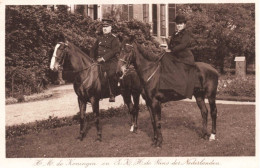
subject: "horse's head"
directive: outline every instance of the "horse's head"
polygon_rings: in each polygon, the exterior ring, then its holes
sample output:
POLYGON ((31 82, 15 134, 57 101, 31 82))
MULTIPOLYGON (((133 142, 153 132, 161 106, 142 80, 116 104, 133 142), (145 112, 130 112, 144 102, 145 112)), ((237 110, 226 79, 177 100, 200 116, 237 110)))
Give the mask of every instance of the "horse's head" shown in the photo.
POLYGON ((133 63, 134 49, 133 43, 132 39, 127 37, 127 38, 124 39, 121 46, 121 49, 118 60, 119 59, 117 67, 117 73, 121 78, 125 75, 127 70, 130 65, 131 64, 133 63))
POLYGON ((62 42, 58 42, 60 43, 56 44, 55 48, 51 61, 50 65, 50 69, 54 71, 57 71, 61 65, 63 65, 65 57, 65 50, 67 49, 68 45, 67 41, 66 43, 62 42))

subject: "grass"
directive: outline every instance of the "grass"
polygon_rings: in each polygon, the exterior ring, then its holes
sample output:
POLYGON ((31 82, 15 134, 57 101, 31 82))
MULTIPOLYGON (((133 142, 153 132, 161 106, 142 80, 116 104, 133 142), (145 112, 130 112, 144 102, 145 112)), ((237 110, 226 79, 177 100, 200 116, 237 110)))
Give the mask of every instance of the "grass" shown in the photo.
MULTIPOLYGON (((150 145, 152 141, 153 134, 150 117, 148 111, 144 110, 139 115, 139 126, 138 133, 134 134, 129 132, 130 127, 129 123, 130 117, 125 113, 111 117, 105 117, 101 120, 103 141, 99 142, 95 141, 96 135, 96 129, 92 120, 89 124, 90 126, 86 137, 82 142, 76 139, 79 132, 79 124, 51 129, 41 131, 37 133, 30 133, 26 135, 11 137, 6 140, 6 157, 11 158, 27 158, 44 157, 48 158, 57 157, 144 157, 173 156, 255 156, 255 106, 241 105, 217 105, 218 109, 217 133, 215 142, 210 142, 200 138, 202 123, 200 112, 195 103, 181 102, 171 102, 164 105, 162 111, 162 132, 164 140, 162 149, 153 148, 150 145)), ((209 117, 208 132, 211 128, 211 120, 209 117)))

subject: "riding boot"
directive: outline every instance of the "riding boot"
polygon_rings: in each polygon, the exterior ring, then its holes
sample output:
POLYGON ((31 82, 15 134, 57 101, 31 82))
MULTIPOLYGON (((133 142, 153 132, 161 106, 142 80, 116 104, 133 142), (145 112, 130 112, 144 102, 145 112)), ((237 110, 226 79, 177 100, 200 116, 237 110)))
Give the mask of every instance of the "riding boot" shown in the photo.
POLYGON ((115 95, 113 94, 111 86, 113 87, 110 82, 109 78, 108 77, 108 81, 109 93, 110 95, 109 102, 115 102, 115 95))

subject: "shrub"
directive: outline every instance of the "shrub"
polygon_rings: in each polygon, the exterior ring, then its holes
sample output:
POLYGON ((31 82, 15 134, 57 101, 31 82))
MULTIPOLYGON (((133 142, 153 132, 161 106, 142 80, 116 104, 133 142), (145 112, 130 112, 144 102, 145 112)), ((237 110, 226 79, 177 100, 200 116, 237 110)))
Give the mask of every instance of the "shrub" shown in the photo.
POLYGON ((22 94, 26 95, 41 92, 50 79, 49 64, 52 54, 54 46, 57 43, 55 35, 60 32, 64 32, 68 39, 83 49, 86 53, 94 41, 94 38, 88 35, 87 33, 88 26, 93 22, 90 18, 85 18, 77 14, 72 14, 64 12, 63 6, 60 6, 60 9, 54 12, 46 9, 42 6, 6 6, 6 51, 5 55, 6 61, 5 60, 6 72, 6 97, 12 96, 16 97, 16 95, 22 94))
MULTIPOLYGON (((6 6, 6 51, 5 55, 6 77, 6 96, 16 97, 21 94, 26 95, 41 92, 48 83, 52 80, 54 80, 54 73, 50 72, 49 67, 50 59, 53 53, 54 46, 58 41, 57 34, 61 32, 66 36, 66 38, 77 46, 81 48, 82 51, 88 53, 95 40, 95 38, 101 31, 101 22, 81 15, 77 12, 74 14, 67 12, 67 8, 63 5, 59 5, 58 10, 53 11, 49 10, 43 6, 6 6)), ((150 25, 136 20, 133 20, 129 22, 114 22, 113 31, 122 41, 124 35, 134 34, 138 31, 142 31, 143 36, 146 40, 153 41, 150 35, 150 25)), ((64 76, 68 76, 68 80, 73 81, 69 79, 75 75, 68 73, 64 76)))
POLYGON ((238 79, 234 76, 226 76, 223 80, 223 78, 219 80, 218 90, 218 94, 221 95, 240 96, 251 97, 255 97, 255 79, 254 75, 247 75, 247 76, 245 80, 238 79))

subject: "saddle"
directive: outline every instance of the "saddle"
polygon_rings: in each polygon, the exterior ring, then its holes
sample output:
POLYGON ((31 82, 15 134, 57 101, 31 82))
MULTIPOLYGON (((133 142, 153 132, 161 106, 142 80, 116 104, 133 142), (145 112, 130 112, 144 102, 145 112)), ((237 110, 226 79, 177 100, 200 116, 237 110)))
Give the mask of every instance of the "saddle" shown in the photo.
POLYGON ((166 54, 161 60, 161 73, 159 83, 159 90, 163 90, 174 91, 183 96, 187 98, 192 98, 193 93, 195 87, 201 87, 201 86, 198 75, 198 70, 195 65, 193 65, 185 64, 179 61, 173 60, 171 55, 168 55, 171 53, 166 53, 166 54))

